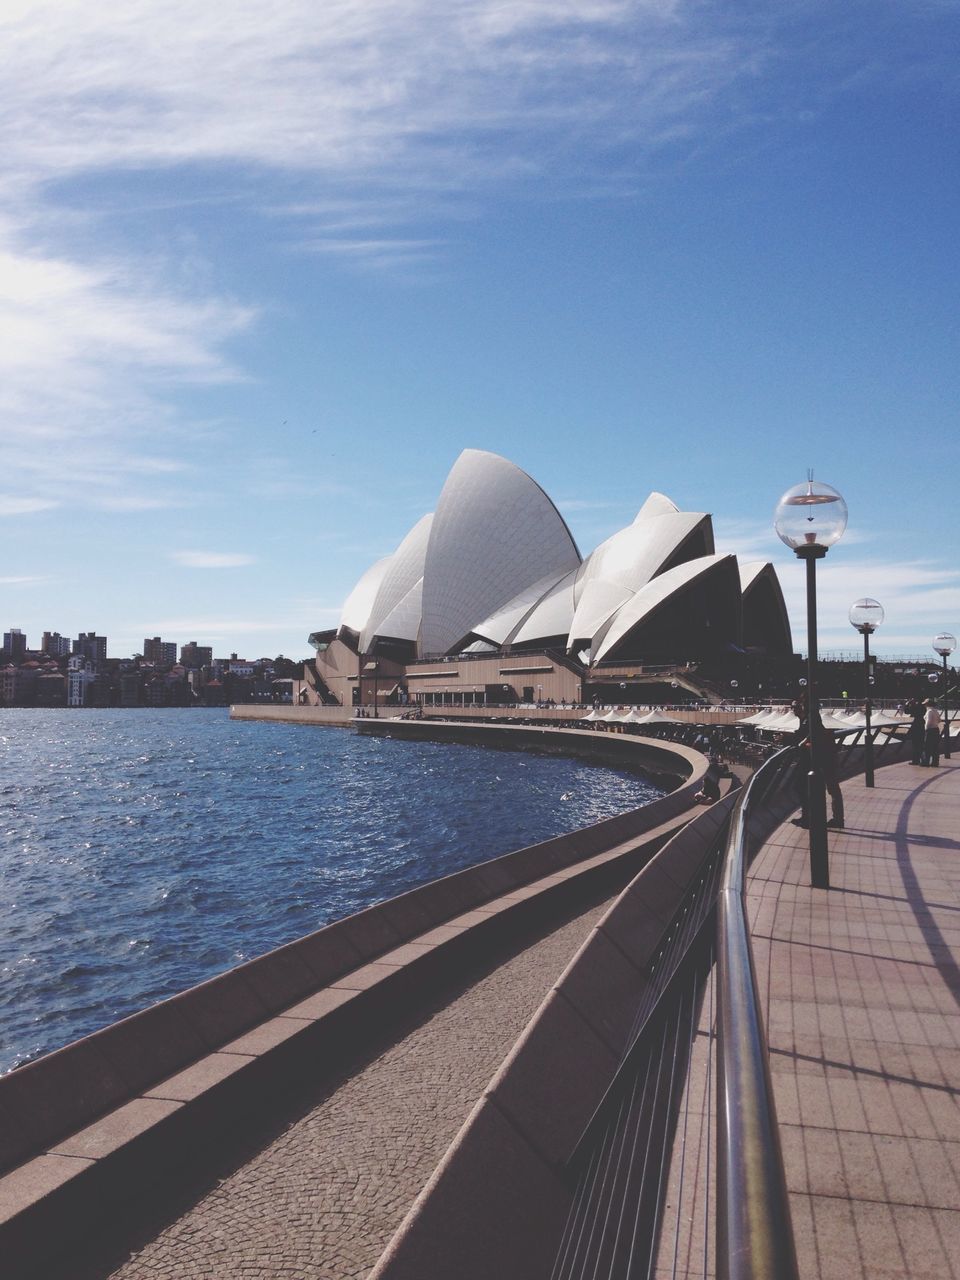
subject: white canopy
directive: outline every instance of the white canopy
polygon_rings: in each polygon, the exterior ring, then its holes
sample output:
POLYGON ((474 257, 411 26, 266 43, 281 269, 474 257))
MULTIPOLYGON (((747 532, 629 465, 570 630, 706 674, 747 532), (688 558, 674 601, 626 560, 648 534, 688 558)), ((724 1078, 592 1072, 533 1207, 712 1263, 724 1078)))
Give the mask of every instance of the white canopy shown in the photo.
POLYGON ((636 719, 635 723, 642 724, 665 723, 682 723, 679 720, 662 712, 654 710, 650 710, 636 719))
POLYGON ((644 716, 635 708, 631 708, 622 718, 624 723, 644 723, 644 716))
POLYGON ((783 706, 768 706, 750 716, 738 720, 737 724, 760 726, 787 713, 787 707, 783 706))

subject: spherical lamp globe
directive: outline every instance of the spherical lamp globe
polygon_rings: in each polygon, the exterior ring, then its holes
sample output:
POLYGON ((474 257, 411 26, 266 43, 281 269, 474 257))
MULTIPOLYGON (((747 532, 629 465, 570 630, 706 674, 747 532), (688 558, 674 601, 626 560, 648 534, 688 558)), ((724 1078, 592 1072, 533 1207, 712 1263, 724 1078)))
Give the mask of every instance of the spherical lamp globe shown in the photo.
POLYGON ((782 541, 796 551, 802 552, 804 547, 817 546, 826 549, 839 540, 845 530, 848 516, 846 503, 838 491, 829 485, 813 480, 811 475, 807 481, 788 490, 781 498, 775 513, 775 530, 782 541))
POLYGON ((861 598, 852 605, 849 611, 849 622, 862 634, 872 634, 884 620, 884 611, 881 605, 876 600, 869 598, 861 598))
POLYGON ((943 632, 934 637, 932 644, 933 649, 942 657, 947 657, 956 649, 957 643, 956 637, 949 633, 943 632))

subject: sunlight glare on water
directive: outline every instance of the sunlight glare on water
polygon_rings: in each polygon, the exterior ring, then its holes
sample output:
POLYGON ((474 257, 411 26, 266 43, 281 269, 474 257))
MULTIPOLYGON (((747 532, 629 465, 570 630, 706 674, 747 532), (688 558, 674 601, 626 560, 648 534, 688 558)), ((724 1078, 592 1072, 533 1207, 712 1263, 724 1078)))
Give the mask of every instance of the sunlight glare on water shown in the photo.
POLYGON ((15 1066, 323 925, 438 876, 641 805, 660 793, 643 777, 564 758, 446 743, 404 742, 343 731, 264 722, 232 722, 219 710, 6 710, 0 713, 0 862, 3 929, 0 935, 0 1072, 15 1066))

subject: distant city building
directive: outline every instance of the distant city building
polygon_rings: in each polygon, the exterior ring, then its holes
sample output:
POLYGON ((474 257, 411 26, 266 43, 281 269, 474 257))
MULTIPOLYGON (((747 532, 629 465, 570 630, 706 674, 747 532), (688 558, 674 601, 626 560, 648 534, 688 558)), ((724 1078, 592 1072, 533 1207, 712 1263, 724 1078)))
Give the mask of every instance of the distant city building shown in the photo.
POLYGON ((180 662, 182 666, 192 669, 211 665, 213 651, 211 646, 199 646, 196 641, 192 641, 180 647, 180 662))
POLYGON ((89 704, 92 687, 96 681, 96 673, 93 661, 82 654, 76 653, 68 660, 67 685, 67 706, 72 707, 83 707, 89 704))
POLYGON ((88 633, 80 633, 79 637, 73 643, 73 655, 78 655, 92 663, 98 664, 106 662, 107 652, 107 637, 97 636, 93 631, 88 633))
POLYGON ((69 657, 71 652, 71 642, 68 637, 64 637, 58 632, 45 631, 42 638, 41 651, 53 658, 69 657))
POLYGON ((144 661, 152 663, 158 666, 171 666, 177 662, 177 646, 175 642, 165 642, 159 636, 143 640, 143 655, 144 661))
POLYGON ((13 706, 19 701, 20 689, 20 669, 11 665, 0 668, 0 705, 13 706))
POLYGON ((228 660, 221 660, 220 664, 223 670, 227 671, 236 676, 250 677, 254 675, 257 670, 257 665, 245 659, 240 659, 234 652, 228 660))
POLYGON ((26 653, 27 647, 27 638, 20 628, 13 628, 9 631, 4 633, 3 642, 3 651, 8 660, 14 662, 22 661, 26 653))

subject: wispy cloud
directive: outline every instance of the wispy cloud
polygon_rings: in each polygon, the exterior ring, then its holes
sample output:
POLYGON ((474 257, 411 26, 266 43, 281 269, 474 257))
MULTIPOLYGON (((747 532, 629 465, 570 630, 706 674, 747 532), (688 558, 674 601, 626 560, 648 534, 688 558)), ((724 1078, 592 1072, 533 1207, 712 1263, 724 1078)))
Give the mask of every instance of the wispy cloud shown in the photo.
MULTIPOLYGON (((306 637, 310 631, 335 625, 340 615, 340 606, 327 604, 314 600, 301 599, 292 601, 286 611, 271 613, 255 618, 232 615, 204 614, 169 615, 133 624, 129 629, 129 642, 139 644, 142 636, 155 634, 203 637, 203 642, 218 645, 234 643, 234 637, 248 637, 251 642, 275 647, 278 641, 269 639, 293 632, 304 637, 299 651, 307 652, 306 637)), ((121 647, 128 637, 118 636, 117 642, 121 647)))
POLYGON ((21 586, 41 584, 50 581, 50 575, 17 575, 13 576, 0 576, 0 585, 7 586, 21 586))
POLYGON ((672 0, 523 0, 506 7, 496 0, 469 0, 454 7, 440 0, 334 0, 323 6, 300 0, 273 7, 229 0, 207 11, 183 0, 128 0, 121 13, 61 0, 42 0, 28 7, 9 6, 0 25, 8 129, 0 132, 12 182, 120 166, 130 168, 224 160, 342 175, 443 177, 448 187, 499 169, 543 168, 535 135, 575 127, 579 135, 613 121, 618 134, 673 136, 691 110, 703 110, 705 97, 736 74, 740 66, 730 36, 711 30, 701 8, 672 0), (512 135, 514 145, 497 150, 488 145, 492 134, 512 135))
POLYGON ((256 557, 243 553, 229 553, 183 550, 171 553, 171 559, 182 566, 194 569, 218 569, 242 567, 256 563, 256 557))
MULTIPOLYGON (((878 653, 917 653, 929 647, 925 635, 931 637, 960 615, 960 571, 947 564, 930 561, 893 561, 850 559, 837 553, 837 549, 821 563, 817 580, 817 602, 819 645, 823 650, 859 650, 863 643, 848 621, 851 604, 866 595, 879 600, 885 611, 885 620, 871 641, 871 649, 878 653)), ((806 618, 805 575, 795 559, 775 560, 793 628, 795 647, 806 649, 806 618)))
POLYGON ((183 180, 183 203, 238 200, 260 212, 277 242, 365 269, 419 270, 454 250, 443 228, 476 211, 491 192, 520 187, 538 197, 633 190, 642 156, 733 123, 717 106, 745 78, 777 64, 775 23, 769 14, 753 22, 697 0, 395 0, 287 0, 279 6, 232 0, 204 7, 187 0, 127 0, 121 8, 63 0, 13 0, 0 11, 0 76, 5 90, 0 136, 0 394, 6 462, 30 487, 26 500, 75 503, 86 483, 124 493, 128 458, 142 438, 166 440, 170 454, 183 424, 171 401, 185 384, 218 384, 241 376, 230 343, 258 320, 257 308, 218 293, 210 271, 185 269, 175 248, 163 259, 67 248, 63 227, 87 221, 89 244, 110 243, 110 199, 80 195, 82 181, 174 171, 183 180), (82 476, 65 481, 51 451, 29 454, 38 441, 76 445, 82 476), (622 164, 627 144, 635 162, 622 164))
POLYGON ((253 310, 227 300, 185 298, 174 295, 160 278, 118 259, 82 265, 20 245, 20 234, 5 226, 0 216, 0 410, 4 423, 0 456, 5 474, 16 477, 21 496, 4 500, 0 510, 19 515, 65 504, 96 505, 98 500, 133 503, 128 509, 143 510, 151 495, 132 501, 129 491, 132 479, 146 485, 184 470, 182 461, 157 451, 178 447, 178 422, 164 399, 173 386, 223 382, 241 376, 223 355, 223 345, 252 321, 253 310), (145 452, 142 441, 152 441, 155 451, 145 452))
POLYGON ((0 516, 19 516, 54 509, 60 504, 56 501, 51 499, 36 497, 30 497, 24 498, 0 494, 0 516))
MULTIPOLYGON (((822 650, 858 650, 863 643, 849 622, 849 609, 856 600, 867 595, 880 601, 887 617, 870 644, 875 653, 916 653, 923 647, 925 630, 931 636, 960 614, 960 571, 949 563, 932 559, 892 561, 868 554, 877 542, 869 530, 849 526, 842 540, 819 565, 817 579, 818 644, 822 650)), ((714 521, 717 551, 737 554, 740 563, 756 560, 771 561, 776 568, 791 621, 795 649, 806 650, 806 593, 804 568, 777 538, 770 523, 719 518, 714 521)))
MULTIPOLYGON (((93 195, 85 208, 71 180, 176 169, 190 173, 183 204, 205 198, 259 204, 278 241, 369 270, 419 270, 450 249, 438 225, 462 214, 491 183, 571 180, 586 192, 585 158, 628 137, 654 147, 689 130, 712 97, 736 79, 744 58, 731 36, 710 29, 683 0, 476 0, 451 6, 443 0, 292 0, 278 7, 228 0, 210 10, 182 0, 130 0, 120 11, 67 0, 7 4, 0 15, 0 62, 5 108, 0 125, 0 406, 4 421, 3 464, 22 481, 21 514, 87 498, 121 510, 139 441, 150 438, 172 457, 186 433, 171 398, 185 384, 218 384, 241 376, 227 353, 232 340, 257 321, 256 308, 217 294, 202 263, 187 271, 174 247, 165 259, 67 247, 64 229, 87 223, 89 244, 109 244, 110 205, 93 195), (71 450, 75 467, 66 478, 53 447, 36 449, 39 442, 71 450), (297 199, 283 199, 285 176, 296 181, 297 199)), ((127 509, 146 510, 148 491, 127 509)))

